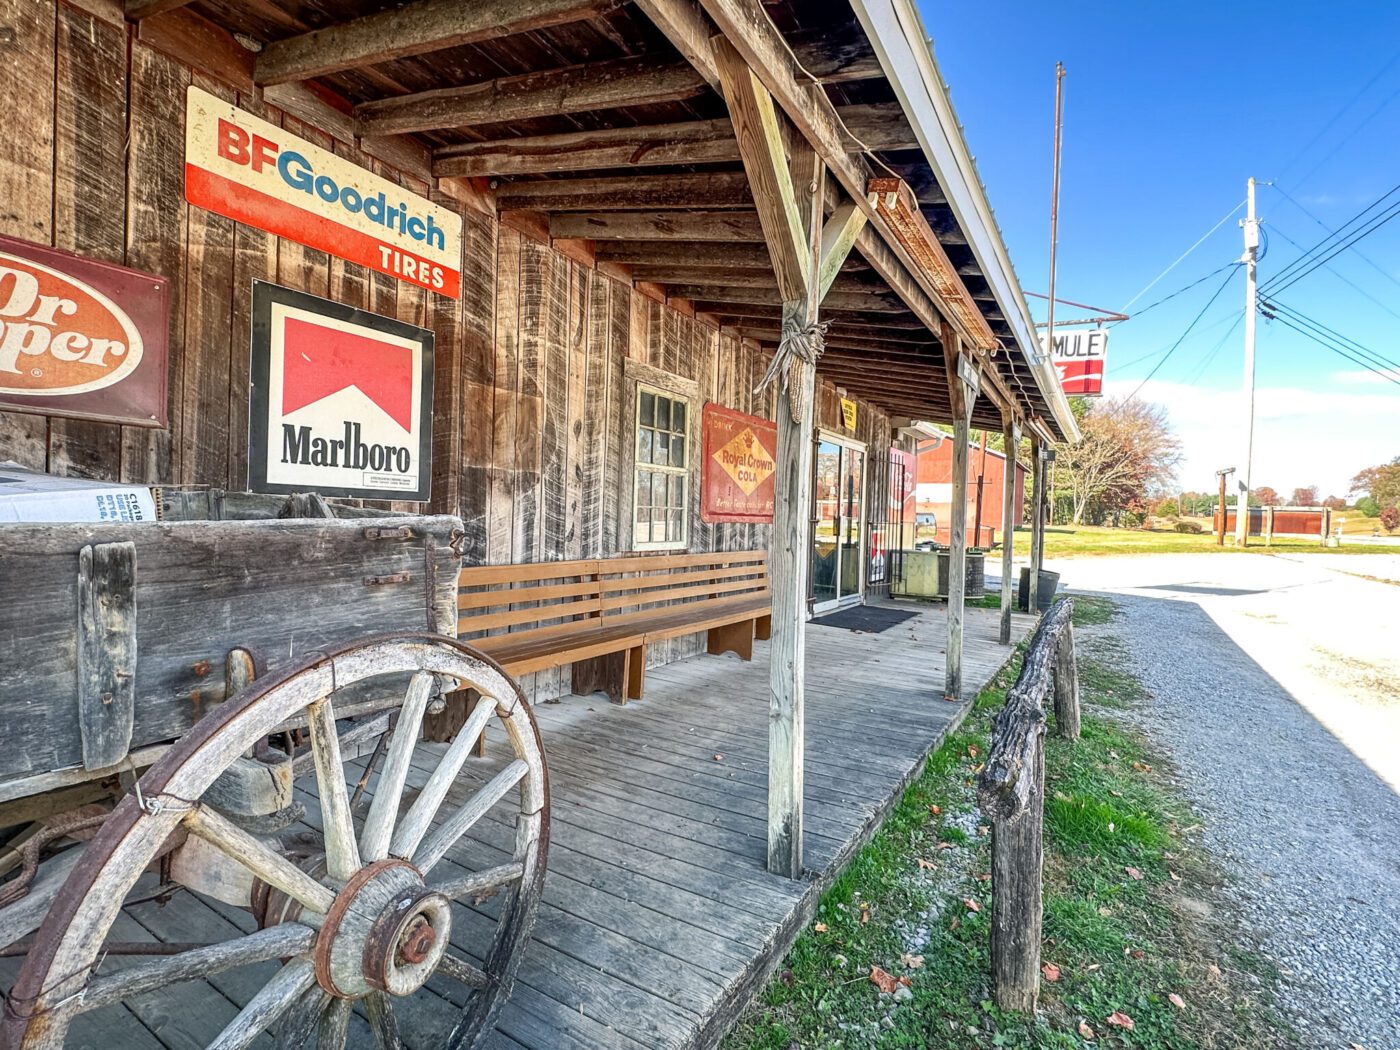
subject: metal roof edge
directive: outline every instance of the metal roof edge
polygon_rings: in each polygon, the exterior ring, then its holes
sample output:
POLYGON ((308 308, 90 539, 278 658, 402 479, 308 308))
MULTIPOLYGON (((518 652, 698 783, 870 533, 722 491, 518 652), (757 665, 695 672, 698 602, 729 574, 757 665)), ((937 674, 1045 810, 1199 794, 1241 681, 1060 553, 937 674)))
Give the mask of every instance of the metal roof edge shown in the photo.
POLYGON ((1079 430, 1050 359, 1041 349, 1036 329, 989 202, 933 54, 929 36, 911 0, 850 0, 891 84, 992 291, 1016 336, 1017 348, 1030 365, 1038 387, 1066 441, 1078 440, 1079 430))

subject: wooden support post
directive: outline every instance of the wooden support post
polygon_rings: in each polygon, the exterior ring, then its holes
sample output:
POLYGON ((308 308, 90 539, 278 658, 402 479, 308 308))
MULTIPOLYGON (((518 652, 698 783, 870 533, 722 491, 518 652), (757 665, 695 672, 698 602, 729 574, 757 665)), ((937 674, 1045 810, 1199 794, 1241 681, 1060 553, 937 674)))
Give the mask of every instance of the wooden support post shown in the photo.
POLYGON ((1320 531, 1321 532, 1320 539, 1322 546, 1326 546, 1331 532, 1332 512, 1332 508, 1328 507, 1324 507, 1321 514, 1320 531))
POLYGON ((1061 633, 1054 663, 1054 684, 1053 691, 1058 736, 1070 740, 1079 740, 1081 724, 1079 686, 1072 623, 1066 622, 1061 633))
POLYGON ((1003 484, 1001 581, 1000 644, 1011 645, 1012 612, 1014 601, 1014 533, 1015 507, 1023 498, 1023 493, 1019 491, 1016 481, 1017 452, 1019 445, 1019 428, 1010 413, 1003 413, 1003 436, 1006 455, 1003 484))
POLYGON ((1264 540, 1266 546, 1271 546, 1274 532, 1275 514, 1275 507, 1269 506, 1264 509, 1264 540))
POLYGON ((1045 700, 1054 677, 1058 688, 1058 669, 1072 617, 1072 600, 1059 602, 1041 621, 1029 645, 1020 675, 1007 696, 1006 706, 995 718, 987 760, 979 781, 979 803, 992 824, 992 853, 991 964, 995 1000, 1001 1009, 1031 1013, 1036 1009, 1040 979, 1042 919, 1045 700))
POLYGON ((1037 614, 1039 609, 1039 579, 1043 561, 1043 545, 1044 539, 1043 506, 1045 490, 1045 462, 1043 446, 1039 437, 1032 437, 1032 466, 1033 474, 1031 547, 1027 611, 1033 615, 1037 614))
MULTIPOLYGON (((768 870, 792 878, 801 877, 803 840, 805 619, 810 546, 816 358, 821 349, 820 329, 815 328, 821 299, 823 164, 806 142, 796 144, 789 164, 779 115, 771 97, 751 68, 724 37, 712 40, 713 57, 773 266, 782 305, 782 341, 766 382, 776 381, 780 391, 775 479, 775 514, 769 561, 773 601, 770 659, 768 870)), ((830 230, 825 261, 834 274, 850 244, 851 216, 843 216, 830 230)))
POLYGON ((970 420, 978 392, 978 373, 971 357, 962 354, 961 338, 951 323, 944 322, 941 333, 954 421, 947 619, 948 633, 945 660, 944 700, 959 701, 962 694, 962 667, 966 564, 967 484, 970 420))
POLYGON ((1216 540, 1217 546, 1224 546, 1227 521, 1226 490, 1227 486, 1226 472, 1218 472, 1219 482, 1219 489, 1218 508, 1219 516, 1216 540))

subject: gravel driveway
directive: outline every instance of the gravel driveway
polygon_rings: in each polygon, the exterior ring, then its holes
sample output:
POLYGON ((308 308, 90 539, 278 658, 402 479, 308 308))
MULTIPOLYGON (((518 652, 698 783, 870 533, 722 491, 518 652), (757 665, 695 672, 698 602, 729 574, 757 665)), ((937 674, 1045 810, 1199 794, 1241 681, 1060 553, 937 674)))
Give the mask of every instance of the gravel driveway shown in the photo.
POLYGON ((1205 844, 1232 869, 1243 922, 1286 975, 1285 1007, 1311 1048, 1400 1050, 1400 742, 1400 586, 1366 580, 1326 568, 1326 561, 1218 554, 1074 560, 1054 564, 1070 589, 1114 594, 1125 614, 1101 630, 1118 636, 1155 699, 1138 714, 1147 733, 1174 759, 1184 789, 1203 812, 1205 844))

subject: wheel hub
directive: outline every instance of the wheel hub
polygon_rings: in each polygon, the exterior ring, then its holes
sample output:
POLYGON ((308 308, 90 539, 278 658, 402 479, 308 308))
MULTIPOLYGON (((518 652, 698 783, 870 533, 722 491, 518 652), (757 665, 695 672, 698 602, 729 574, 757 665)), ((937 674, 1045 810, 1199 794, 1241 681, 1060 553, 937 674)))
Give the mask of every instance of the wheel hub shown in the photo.
POLYGON ((450 902, 440 894, 428 889, 417 869, 405 861, 392 858, 370 864, 356 873, 339 893, 319 932, 313 957, 318 984, 328 992, 342 998, 358 998, 377 990, 397 996, 410 995, 423 985, 436 968, 449 944, 451 929, 450 902))

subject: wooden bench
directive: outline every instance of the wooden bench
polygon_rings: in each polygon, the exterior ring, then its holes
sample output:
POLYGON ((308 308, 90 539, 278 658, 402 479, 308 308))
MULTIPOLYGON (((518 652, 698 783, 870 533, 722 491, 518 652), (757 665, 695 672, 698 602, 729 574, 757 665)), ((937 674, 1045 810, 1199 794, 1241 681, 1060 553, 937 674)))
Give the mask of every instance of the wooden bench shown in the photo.
POLYGON ((460 573, 458 637, 496 659, 513 676, 572 664, 572 690, 580 695, 604 690, 616 703, 642 697, 647 647, 652 642, 707 630, 709 654, 733 651, 746 661, 752 658, 753 640, 770 638, 771 608, 766 551, 753 551, 641 556, 467 568, 460 573))

